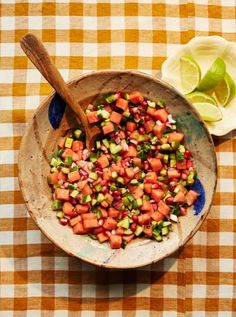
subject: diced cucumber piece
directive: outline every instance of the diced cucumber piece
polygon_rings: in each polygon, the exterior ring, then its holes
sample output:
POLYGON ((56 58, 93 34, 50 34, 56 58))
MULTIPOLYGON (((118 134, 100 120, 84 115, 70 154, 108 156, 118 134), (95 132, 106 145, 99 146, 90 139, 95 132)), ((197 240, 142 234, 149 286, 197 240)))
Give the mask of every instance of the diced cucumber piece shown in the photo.
POLYGON ((104 109, 101 109, 97 111, 97 115, 98 117, 102 117, 104 119, 108 119, 110 117, 110 113, 104 109))
POLYGON ((150 201, 150 199, 151 199, 149 195, 145 194, 143 196, 143 200, 150 201))
POLYGON ((116 143, 111 143, 110 146, 110 150, 111 154, 113 154, 114 155, 118 153, 122 150, 122 146, 120 145, 114 144, 116 143))
POLYGON ((135 233, 136 236, 139 236, 143 231, 143 227, 139 225, 137 225, 135 233))
POLYGON ((51 160, 50 165, 54 167, 56 167, 64 163, 63 162, 58 156, 58 158, 54 158, 54 156, 51 160))
POLYGON ((64 164, 68 166, 72 164, 73 161, 71 157, 69 157, 69 156, 65 158, 64 163, 64 164))
POLYGON ((118 183, 123 184, 124 184, 124 178, 122 177, 118 177, 116 180, 118 183))
POLYGON ((168 235, 169 231, 168 227, 162 227, 161 232, 162 235, 164 236, 168 235))
POLYGON ((88 235, 91 239, 96 240, 97 240, 97 239, 96 235, 89 233, 88 234, 88 235))
POLYGON ((155 240, 158 240, 156 241, 161 242, 163 239, 161 235, 160 234, 158 235, 154 235, 155 240))
POLYGON ((73 166, 73 168, 71 168, 71 172, 78 171, 79 169, 79 167, 77 166, 73 166))
POLYGON ((172 159, 170 161, 170 167, 174 168, 175 166, 176 168, 176 160, 172 159))
POLYGON ((132 204, 134 209, 138 208, 142 206, 143 202, 141 198, 137 198, 139 199, 133 200, 132 204))
POLYGON ((94 172, 90 172, 92 173, 89 173, 89 178, 95 180, 99 179, 98 178, 98 174, 94 172))
POLYGON ((162 169, 160 172, 161 177, 162 176, 166 176, 167 174, 167 170, 166 169, 162 169))
POLYGON ((105 198, 105 196, 101 193, 99 193, 97 197, 97 202, 101 203, 105 198))
POLYGON ((156 107, 156 103, 152 101, 147 100, 149 101, 147 101, 148 107, 149 107, 153 109, 157 108, 156 107))
POLYGON ((117 188, 115 184, 111 184, 110 188, 112 192, 113 191, 117 189, 117 188))
POLYGON ((126 196, 129 201, 131 202, 135 199, 133 197, 129 192, 126 196))
POLYGON ((76 188, 75 184, 69 184, 65 187, 68 189, 72 190, 76 189, 76 188))
POLYGON ((101 141, 97 140, 99 141, 96 141, 96 148, 99 149, 101 148, 101 141))
POLYGON ((157 101, 157 105, 162 108, 165 106, 165 101, 160 99, 157 101))
POLYGON ((76 198, 79 193, 79 191, 75 190, 73 190, 70 195, 72 198, 76 198))
POLYGON ((180 142, 176 141, 172 141, 174 142, 171 142, 171 147, 175 150, 177 150, 179 148, 180 142))
POLYGON ((185 151, 185 149, 184 145, 180 144, 178 150, 182 153, 186 152, 185 151))
POLYGON ((96 205, 97 201, 96 199, 92 199, 91 202, 92 206, 96 205))
POLYGON ((168 163, 169 159, 169 155, 168 154, 164 154, 163 159, 163 161, 166 165, 168 163))
POLYGON ((67 148, 71 148, 72 147, 73 139, 74 138, 67 137, 65 141, 65 147, 67 148))
POLYGON ((163 227, 167 227, 172 225, 173 224, 169 221, 163 221, 163 227))
POLYGON ((98 184, 94 186, 94 187, 96 191, 96 192, 100 192, 101 188, 102 190, 102 185, 98 184))
POLYGON ((130 209, 130 212, 133 208, 133 203, 130 203, 127 207, 129 211, 130 209))
POLYGON ((161 145, 161 150, 167 151, 170 150, 171 147, 169 143, 165 143, 161 145))
POLYGON ((66 167, 63 167, 61 170, 61 172, 65 174, 69 174, 70 173, 70 169, 66 167))
POLYGON ((129 102, 130 98, 130 97, 128 93, 124 93, 124 99, 128 100, 129 102))
POLYGON ((159 176, 157 177, 158 181, 162 181, 161 182, 169 179, 167 178, 169 177, 163 176, 159 176))
POLYGON ((130 229, 126 229, 124 232, 125 235, 129 235, 133 233, 134 232, 130 229))
POLYGON ((118 177, 118 173, 116 171, 112 171, 111 175, 113 179, 116 179, 118 177))
POLYGON ((57 210, 56 215, 58 218, 63 218, 64 216, 64 212, 62 211, 58 211, 57 210))
POLYGON ((107 95, 105 99, 108 104, 109 102, 109 104, 115 101, 116 99, 115 98, 115 94, 111 94, 107 95))
POLYGON ((125 228, 123 229, 128 229, 130 225, 130 219, 127 217, 126 217, 123 219, 119 222, 118 222, 117 226, 120 227, 125 228))
POLYGON ((130 182, 131 185, 138 185, 139 184, 138 180, 134 179, 133 178, 130 182))
POLYGON ((87 203, 91 201, 91 196, 89 195, 85 195, 84 197, 83 195, 82 202, 83 203, 87 203))
POLYGON ((58 170, 56 167, 52 167, 50 170, 51 173, 55 173, 59 171, 58 170))
POLYGON ((119 189, 121 190, 121 193, 122 195, 126 193, 127 191, 127 189, 123 188, 119 189))
POLYGON ((175 153, 170 153, 170 159, 172 160, 176 160, 176 156, 175 153))
POLYGON ((51 205, 52 210, 55 210, 53 211, 58 210, 62 208, 62 202, 58 200, 53 200, 53 201, 51 205))
POLYGON ((129 111, 125 111, 124 113, 123 111, 123 117, 128 118, 130 117, 130 112, 129 111))
POLYGON ((103 139, 102 142, 107 149, 110 148, 110 144, 108 140, 107 139, 103 139))
POLYGON ((74 131, 74 135, 75 139, 79 139, 82 133, 83 132, 79 129, 77 129, 74 131))
POLYGON ((91 153, 90 156, 90 161, 94 163, 95 162, 97 161, 97 154, 93 153, 91 153))
POLYGON ((128 206, 130 203, 129 199, 126 197, 128 196, 122 198, 122 203, 126 206, 128 206))

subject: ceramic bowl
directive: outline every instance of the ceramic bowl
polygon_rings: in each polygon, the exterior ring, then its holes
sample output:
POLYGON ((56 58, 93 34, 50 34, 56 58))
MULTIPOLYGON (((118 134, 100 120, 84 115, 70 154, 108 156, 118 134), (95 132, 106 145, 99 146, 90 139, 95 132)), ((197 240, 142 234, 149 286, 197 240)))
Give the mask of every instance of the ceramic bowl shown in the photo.
MULTIPOLYGON (((230 42, 219 36, 200 36, 194 38, 184 45, 180 45, 173 49, 170 55, 162 65, 162 79, 173 86, 182 93, 182 89, 180 77, 180 65, 179 60, 182 55, 190 55, 196 60, 200 67, 203 76, 207 70, 212 64, 217 57, 221 57, 226 62, 226 69, 236 84, 236 43, 230 42)), ((212 135, 221 136, 226 134, 236 128, 236 122, 235 118, 236 112, 236 97, 225 107, 220 106, 223 118, 217 122, 206 122, 206 125, 209 131, 212 135)))
POLYGON ((138 90, 147 98, 154 101, 161 99, 165 100, 167 109, 176 120, 178 128, 185 134, 185 143, 192 153, 198 172, 198 179, 195 185, 197 190, 201 193, 200 199, 188 212, 187 216, 181 217, 177 225, 173 225, 174 229, 170 234, 170 238, 163 242, 139 238, 132 242, 124 249, 112 250, 107 243, 101 244, 85 235, 75 235, 69 226, 64 227, 60 225, 54 213, 51 209, 51 191, 47 183, 47 175, 49 171, 48 157, 56 150, 58 137, 65 135, 66 131, 77 126, 76 122, 70 110, 66 108, 63 113, 64 105, 54 93, 41 103, 27 127, 21 143, 19 158, 19 177, 20 185, 28 211, 42 232, 54 243, 69 254, 96 265, 111 268, 133 268, 143 266, 160 260, 174 252, 188 241, 198 229, 205 218, 211 205, 216 185, 216 158, 212 140, 204 124, 196 112, 178 92, 167 84, 146 74, 132 71, 100 71, 80 76, 68 83, 70 88, 80 103, 85 108, 88 103, 93 103, 99 96, 112 91, 129 91, 138 90), (62 104, 62 111, 59 111, 59 104, 62 104))

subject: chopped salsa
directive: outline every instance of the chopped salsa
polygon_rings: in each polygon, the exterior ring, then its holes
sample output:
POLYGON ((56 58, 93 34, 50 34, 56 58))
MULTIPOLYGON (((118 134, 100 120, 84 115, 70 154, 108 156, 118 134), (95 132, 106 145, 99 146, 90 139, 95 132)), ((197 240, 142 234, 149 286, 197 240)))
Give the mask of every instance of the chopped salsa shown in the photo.
POLYGON ((112 249, 124 248, 129 242, 138 237, 145 237, 159 242, 167 239, 172 229, 172 224, 178 222, 178 217, 186 215, 188 207, 192 206, 200 194, 190 188, 196 180, 197 174, 191 152, 184 146, 184 134, 176 128, 175 121, 165 108, 165 103, 162 99, 156 102, 145 99, 139 91, 134 91, 129 94, 120 92, 113 93, 106 95, 95 104, 89 104, 86 110, 88 122, 100 126, 103 132, 102 138, 96 141, 96 145, 90 153, 85 147, 84 133, 79 129, 70 132, 59 140, 57 150, 50 158, 51 169, 47 179, 52 191, 53 201, 51 207, 62 225, 70 225, 75 234, 86 234, 102 243, 107 241, 112 249))

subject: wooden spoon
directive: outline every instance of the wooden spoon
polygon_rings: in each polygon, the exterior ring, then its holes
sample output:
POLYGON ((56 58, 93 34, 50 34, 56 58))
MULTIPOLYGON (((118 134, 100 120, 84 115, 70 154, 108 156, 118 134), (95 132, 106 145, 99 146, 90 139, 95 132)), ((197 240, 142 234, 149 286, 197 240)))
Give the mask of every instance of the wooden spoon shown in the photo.
POLYGON ((74 112, 77 120, 82 126, 86 135, 86 146, 90 151, 94 144, 94 143, 99 135, 101 134, 101 130, 96 126, 91 126, 88 122, 87 118, 82 108, 79 104, 74 96, 66 84, 61 75, 56 67, 53 63, 46 49, 43 45, 41 41, 34 35, 29 33, 22 38, 20 42, 21 47, 27 56, 36 67, 42 75, 49 83, 66 103, 74 112))

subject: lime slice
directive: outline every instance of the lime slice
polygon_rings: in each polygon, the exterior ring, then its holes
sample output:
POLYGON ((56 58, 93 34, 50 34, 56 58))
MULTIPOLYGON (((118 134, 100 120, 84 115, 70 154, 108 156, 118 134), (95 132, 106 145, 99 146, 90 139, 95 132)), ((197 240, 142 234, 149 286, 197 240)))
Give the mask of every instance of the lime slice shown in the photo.
POLYGON ((233 80, 228 73, 226 73, 224 79, 216 86, 214 91, 215 91, 216 98, 220 105, 225 106, 232 100, 235 96, 236 89, 235 84, 233 80))
POLYGON ((201 76, 201 71, 199 66, 195 60, 192 57, 188 56, 182 56, 180 59, 180 71, 182 87, 183 91, 181 91, 185 94, 187 94, 191 92, 196 88, 199 83, 201 76))
POLYGON ((208 121, 215 122, 213 121, 218 121, 222 119, 222 114, 218 106, 214 105, 210 103, 194 103, 193 105, 194 107, 199 113, 203 120, 208 121))
POLYGON ((226 66, 224 61, 219 57, 218 57, 211 66, 206 73, 196 88, 201 91, 206 91, 210 90, 214 88, 224 79, 226 71, 226 66))
POLYGON ((189 94, 185 95, 185 97, 189 102, 193 104, 194 103, 211 103, 209 104, 217 105, 216 100, 211 96, 202 92, 196 91, 189 94))

